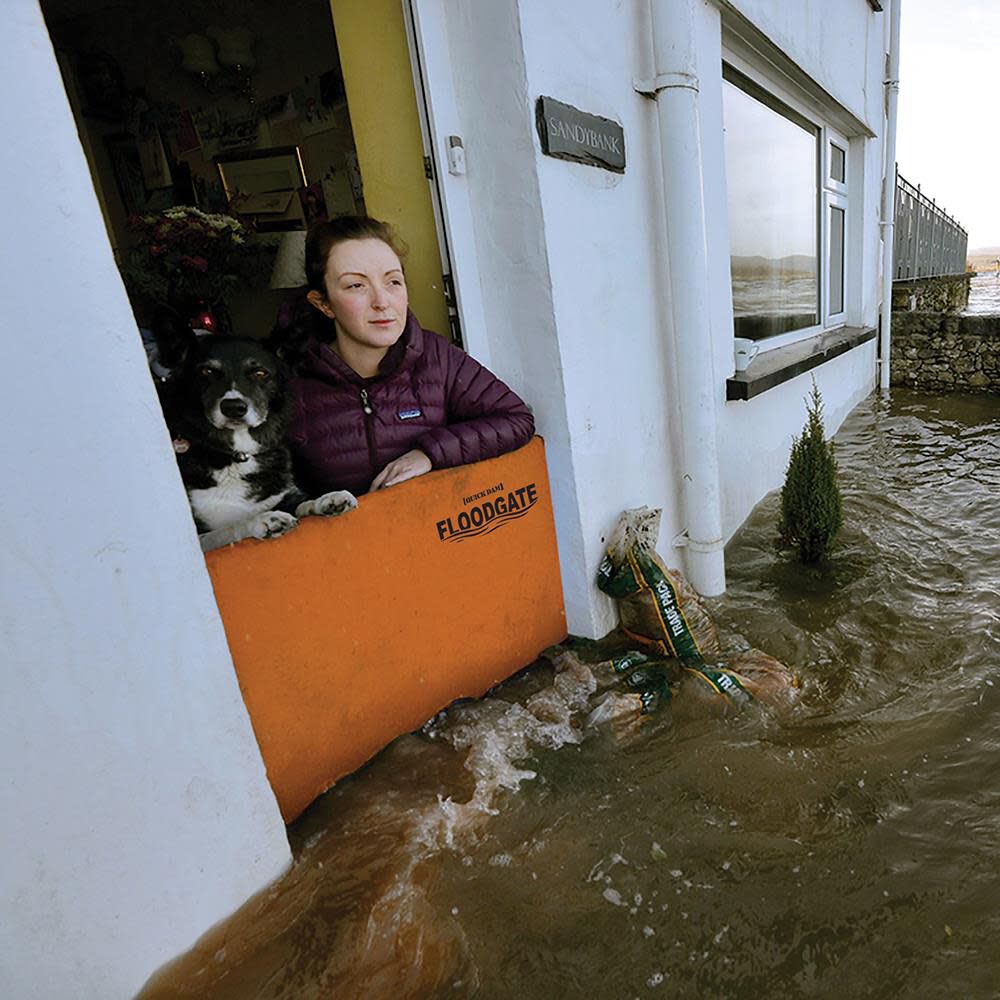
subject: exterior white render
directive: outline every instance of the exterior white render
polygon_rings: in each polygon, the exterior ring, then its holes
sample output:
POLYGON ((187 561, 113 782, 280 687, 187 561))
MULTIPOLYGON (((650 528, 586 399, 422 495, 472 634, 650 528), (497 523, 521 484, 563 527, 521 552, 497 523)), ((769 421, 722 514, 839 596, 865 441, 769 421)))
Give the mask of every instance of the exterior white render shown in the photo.
MULTIPOLYGON (((709 592, 721 589, 722 548, 761 497, 781 484, 792 436, 801 430, 812 376, 823 394, 828 434, 877 383, 873 339, 747 400, 725 401, 733 367, 733 309, 723 123, 723 59, 790 107, 831 127, 849 145, 844 327, 875 328, 880 304, 880 206, 885 128, 883 79, 891 5, 879 13, 865 0, 544 0, 412 0, 408 14, 422 59, 430 125, 467 347, 531 402, 548 451, 569 627, 577 634, 601 635, 614 625, 613 606, 593 585, 605 538, 622 509, 643 504, 665 509, 659 551, 709 592), (542 155, 534 104, 542 94, 617 123, 625 130, 625 174, 542 155), (447 172, 449 135, 463 140, 466 172, 447 172), (657 77, 680 93, 643 96, 657 77), (663 124, 687 120, 698 126, 674 135, 663 124), (662 23, 657 44, 651 2, 662 23), (716 567, 700 577, 699 557, 716 567), (700 204, 680 197, 698 188, 700 204), (696 545, 675 546, 686 531, 696 545)), ((0 175, 8 197, 2 294, 8 318, 2 397, 5 411, 2 583, 4 814, 0 991, 5 997, 129 997, 152 971, 286 868, 289 850, 240 695, 185 497, 43 21, 35 0, 16 0, 5 13, 8 37, 2 122, 11 137, 0 175)), ((797 339, 785 334, 764 344, 760 357, 797 339)))
POLYGON ((449 134, 462 137, 467 174, 441 173, 460 299, 475 303, 464 323, 469 348, 515 385, 534 406, 539 431, 546 437, 570 629, 597 636, 614 626, 614 607, 592 585, 605 537, 623 508, 643 504, 664 508, 659 551, 670 564, 684 567, 704 592, 719 591, 691 571, 689 547, 672 543, 691 529, 683 485, 700 447, 685 448, 686 429, 697 417, 688 401, 690 384, 699 379, 714 387, 707 423, 714 424, 717 480, 719 551, 763 496, 781 484, 793 435, 801 431, 812 376, 823 394, 828 434, 875 387, 875 345, 871 341, 749 400, 726 402, 726 379, 733 374, 733 328, 722 107, 722 59, 753 74, 781 98, 818 114, 847 138, 851 201, 846 268, 849 310, 840 325, 877 327, 880 296, 880 202, 883 171, 883 73, 890 10, 878 14, 866 0, 830 0, 733 2, 653 0, 691 19, 700 154, 689 135, 663 135, 662 142, 699 157, 708 281, 708 309, 700 348, 681 357, 678 346, 691 340, 675 328, 673 304, 687 277, 684 247, 669 247, 665 203, 671 196, 661 165, 661 125, 656 102, 635 89, 658 75, 649 3, 606 4, 598 0, 552 0, 543 4, 505 0, 473 6, 457 0, 414 0, 416 31, 426 56, 433 146, 444 165, 449 134), (534 120, 534 103, 542 94, 623 125, 627 155, 625 175, 543 155, 534 120))
POLYGON ((5 471, 0 492, 0 630, 2 653, 0 750, 5 772, 0 810, 4 862, 0 871, 0 995, 10 999, 131 998, 153 971, 286 870, 291 858, 286 833, 245 711, 177 468, 45 28, 36 3, 20 0, 4 13, 10 47, 0 72, 5 91, 20 98, 4 102, 0 117, 5 133, 25 141, 6 150, 0 177, 11 197, 5 214, 2 298, 8 314, 0 388, 5 427, 0 450, 5 471))

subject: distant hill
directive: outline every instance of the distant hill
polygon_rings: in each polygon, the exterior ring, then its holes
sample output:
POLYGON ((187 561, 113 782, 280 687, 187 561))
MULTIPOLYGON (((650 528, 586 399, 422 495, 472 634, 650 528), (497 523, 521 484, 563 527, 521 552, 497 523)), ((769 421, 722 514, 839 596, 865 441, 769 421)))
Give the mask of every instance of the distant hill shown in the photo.
POLYGON ((816 271, 817 259, 813 256, 802 254, 795 254, 777 258, 767 258, 759 255, 747 256, 731 256, 731 269, 733 273, 742 276, 761 276, 768 275, 778 272, 782 274, 815 275, 816 271))
POLYGON ((996 270, 996 262, 1000 257, 1000 246, 993 247, 983 247, 971 249, 967 253, 967 267, 972 270, 977 271, 991 271, 996 270))

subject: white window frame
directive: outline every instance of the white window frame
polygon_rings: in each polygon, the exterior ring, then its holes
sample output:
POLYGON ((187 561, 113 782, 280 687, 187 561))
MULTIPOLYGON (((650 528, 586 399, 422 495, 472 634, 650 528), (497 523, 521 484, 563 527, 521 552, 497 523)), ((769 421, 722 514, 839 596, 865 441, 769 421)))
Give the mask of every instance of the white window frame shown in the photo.
POLYGON ((854 158, 862 154, 862 139, 849 137, 843 128, 834 128, 829 119, 838 117, 835 111, 828 116, 816 102, 764 72, 752 61, 724 46, 723 61, 815 126, 818 131, 817 170, 818 256, 819 278, 819 323, 758 340, 762 353, 808 339, 828 330, 847 325, 847 318, 854 310, 855 283, 852 279, 853 265, 850 253, 850 235, 859 192, 849 190, 854 158), (833 206, 845 210, 844 228, 843 309, 835 313, 830 312, 830 211, 833 206), (844 182, 836 181, 832 176, 832 143, 845 152, 844 182))
POLYGON ((825 126, 823 130, 824 152, 824 187, 828 190, 847 196, 848 192, 848 183, 850 175, 850 141, 840 133, 829 126, 825 126), (844 153, 845 163, 845 181, 837 181, 833 175, 833 149, 834 145, 844 153))
POLYGON ((849 308, 850 281, 849 276, 851 214, 849 190, 851 143, 840 133, 828 126, 824 126, 821 133, 823 145, 823 175, 821 187, 822 212, 821 217, 821 245, 823 249, 821 292, 821 312, 824 330, 845 325, 849 308), (844 213, 843 254, 843 265, 841 278, 843 285, 842 309, 833 312, 833 297, 830 285, 830 268, 832 253, 832 233, 830 222, 833 208, 841 209, 844 213), (833 175, 833 149, 834 145, 844 152, 844 181, 837 181, 833 175))

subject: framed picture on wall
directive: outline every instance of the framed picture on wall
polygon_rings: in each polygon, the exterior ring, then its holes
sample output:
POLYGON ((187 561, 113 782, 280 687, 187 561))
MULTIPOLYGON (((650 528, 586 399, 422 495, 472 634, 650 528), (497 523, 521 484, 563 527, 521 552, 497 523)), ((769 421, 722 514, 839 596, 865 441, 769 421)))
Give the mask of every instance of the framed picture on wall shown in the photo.
POLYGON ((76 59, 76 75, 81 101, 82 111, 85 116, 112 122, 123 122, 126 94, 126 89, 123 72, 115 59, 107 53, 94 51, 79 54, 76 59))
POLYGON ((127 214, 137 214, 143 212, 147 206, 148 195, 138 143, 135 136, 130 133, 115 133, 104 136, 104 140, 110 161, 117 188, 127 214))
POLYGON ((305 221, 300 200, 291 196, 307 185, 307 181, 298 145, 229 153, 217 157, 215 161, 221 183, 231 211, 241 214, 254 216, 258 231, 278 231, 304 227, 305 221), (273 211, 278 204, 286 205, 281 212, 273 211))
POLYGON ((158 129, 154 129, 148 136, 139 137, 137 144, 146 189, 150 191, 170 187, 174 184, 164 145, 158 129))

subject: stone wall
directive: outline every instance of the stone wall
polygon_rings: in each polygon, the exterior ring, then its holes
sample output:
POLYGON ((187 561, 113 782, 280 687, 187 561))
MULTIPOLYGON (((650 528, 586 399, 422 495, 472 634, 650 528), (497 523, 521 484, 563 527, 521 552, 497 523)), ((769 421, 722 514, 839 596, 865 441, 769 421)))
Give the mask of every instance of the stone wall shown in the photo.
POLYGON ((1000 393, 1000 316, 962 316, 945 313, 919 312, 893 312, 892 323, 891 385, 933 391, 979 392, 1000 393))
POLYGON ((975 273, 969 272, 961 274, 900 280, 894 280, 892 287, 892 306, 894 310, 937 312, 959 312, 966 308, 969 296, 970 282, 975 273))

